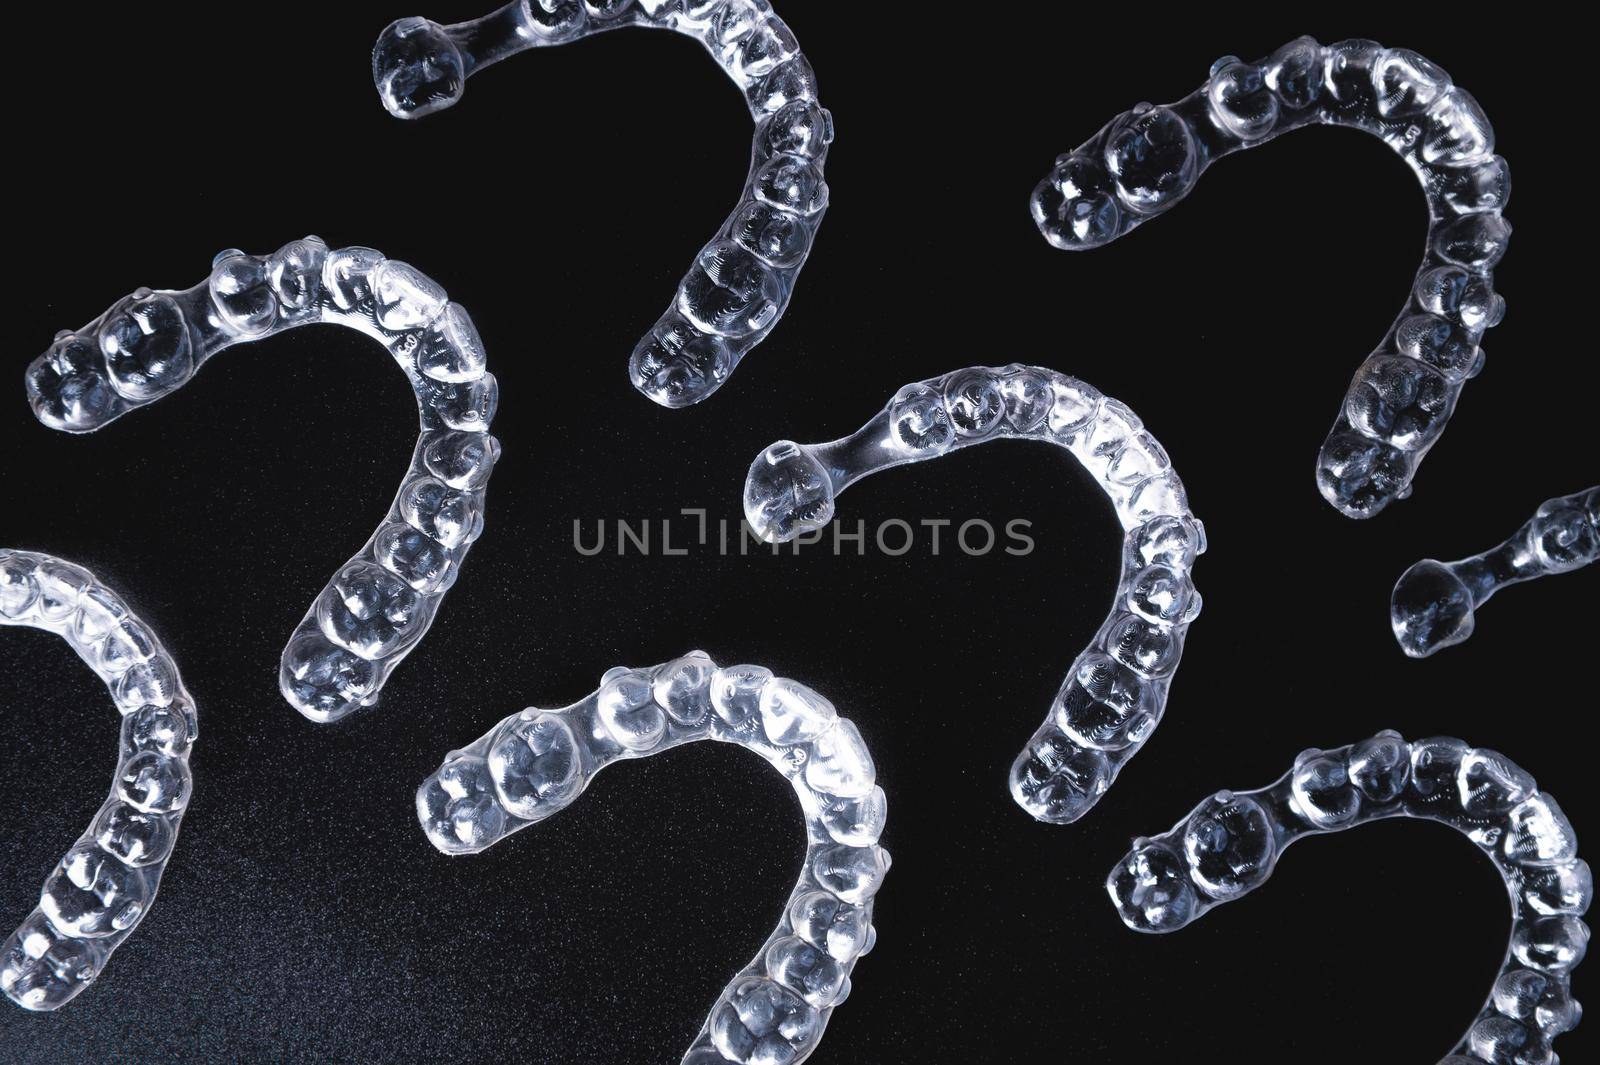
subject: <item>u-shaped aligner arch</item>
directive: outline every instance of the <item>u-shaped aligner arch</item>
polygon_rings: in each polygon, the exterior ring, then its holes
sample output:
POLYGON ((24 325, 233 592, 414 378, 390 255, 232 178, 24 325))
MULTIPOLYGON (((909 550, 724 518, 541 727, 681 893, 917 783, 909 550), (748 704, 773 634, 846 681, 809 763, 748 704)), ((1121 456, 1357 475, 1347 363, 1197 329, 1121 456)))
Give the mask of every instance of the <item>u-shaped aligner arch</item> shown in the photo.
POLYGON ((112 953, 133 931, 152 905, 192 790, 188 756, 198 733, 196 709, 173 661, 152 632, 117 595, 83 568, 43 554, 0 549, 0 626, 34 627, 61 636, 105 683, 123 719, 111 795, 47 880, 39 904, 0 948, 0 991, 27 1010, 50 1011, 67 1004, 97 978, 112 953))
POLYGON ((1505 251, 1511 229, 1501 216, 1511 190, 1508 166, 1494 151, 1494 132, 1480 105, 1440 68, 1417 53, 1356 39, 1325 46, 1303 36, 1254 64, 1229 56, 1215 62, 1207 84, 1180 101, 1160 107, 1144 103, 1112 120, 1093 138, 1062 158, 1031 195, 1031 211, 1044 237, 1058 249, 1083 250, 1106 244, 1173 206, 1189 193, 1206 167, 1219 158, 1311 124, 1347 126, 1378 136, 1402 157, 1422 183, 1430 214, 1426 253, 1408 302, 1379 347, 1358 369, 1318 459, 1317 482, 1323 496, 1348 517, 1368 517, 1409 494, 1416 468, 1446 427, 1465 381, 1482 369, 1481 336, 1504 316, 1504 300, 1493 291, 1492 269, 1505 251))
POLYGON ((434 846, 448 854, 475 853, 571 805, 601 769, 616 761, 650 756, 699 739, 734 743, 758 753, 791 781, 807 824, 808 846, 804 867, 778 926, 751 962, 732 979, 683 1059, 683 1065, 800 1063, 816 1048, 833 1008, 848 996, 853 965, 874 946, 873 899, 890 865, 889 853, 879 846, 887 805, 871 757, 857 728, 817 692, 757 665, 719 667, 701 651, 670 662, 647 669, 614 668, 603 675, 599 690, 564 710, 529 709, 509 716, 465 749, 452 752, 416 792, 419 821, 434 846))
POLYGON ((1250 792, 1218 792, 1165 834, 1137 840, 1107 879, 1107 889, 1124 922, 1136 932, 1165 933, 1181 929, 1217 905, 1242 897, 1266 881, 1283 849, 1302 837, 1340 831, 1383 818, 1414 818, 1445 823, 1473 840, 1494 862, 1512 898, 1513 930, 1507 953, 1490 996, 1471 1027, 1441 1065, 1505 1062, 1553 1062, 1549 1041, 1577 1024, 1582 1008, 1569 996, 1569 975, 1584 955, 1590 931, 1581 919, 1591 903, 1594 882, 1588 864, 1576 856, 1576 836, 1556 800, 1539 790, 1532 776, 1499 753, 1446 737, 1408 743, 1395 731, 1385 731, 1366 741, 1329 751, 1302 752, 1291 771, 1270 786, 1250 792))
POLYGON ((824 527, 833 517, 835 495, 865 475, 991 440, 1018 438, 1041 440, 1062 447, 1080 461, 1111 500, 1124 531, 1121 574, 1113 607, 1091 644, 1077 658, 1046 719, 1012 766, 1009 783, 1015 801, 1038 820, 1065 824, 1085 815, 1159 724, 1189 624, 1198 616, 1202 602, 1189 573, 1206 546, 1203 525, 1189 511, 1186 492, 1165 451, 1130 409, 1083 382, 1048 369, 1014 364, 1001 368, 973 367, 902 387, 881 412, 853 435, 823 444, 775 443, 750 466, 742 502, 749 527, 765 539, 778 542, 824 527))
POLYGON ((407 475, 379 530, 327 585, 294 632, 281 658, 279 684, 285 699, 312 721, 329 722, 375 702, 389 674, 424 635, 483 524, 485 486, 501 449, 488 430, 498 403, 498 387, 472 319, 437 283, 413 267, 364 246, 331 250, 317 237, 306 237, 263 257, 232 250, 217 255, 209 280, 182 291, 140 289, 76 332, 66 331, 27 369, 26 386, 34 413, 47 426, 75 433, 90 432, 183 386, 206 360, 224 349, 312 323, 349 327, 380 342, 400 364, 417 396, 421 430, 407 475))
POLYGON ((1475 629, 1475 611, 1501 588, 1534 578, 1573 571, 1600 560, 1600 485, 1568 496, 1547 500, 1519 530, 1496 548, 1450 563, 1425 558, 1403 572, 1391 593, 1391 629, 1405 654, 1417 659, 1466 640, 1475 629))
POLYGON ((633 350, 628 368, 635 388, 662 406, 677 408, 703 401, 722 385, 742 358, 770 332, 785 310, 829 201, 823 170, 833 131, 831 114, 818 103, 815 75, 788 26, 773 13, 769 0, 516 0, 479 19, 445 27, 418 16, 399 20, 382 32, 373 52, 373 76, 386 110, 400 118, 416 118, 453 105, 462 95, 467 78, 487 66, 524 50, 568 43, 601 32, 631 26, 674 30, 700 42, 743 93, 755 124, 751 166, 739 202, 680 283, 672 305, 633 350))

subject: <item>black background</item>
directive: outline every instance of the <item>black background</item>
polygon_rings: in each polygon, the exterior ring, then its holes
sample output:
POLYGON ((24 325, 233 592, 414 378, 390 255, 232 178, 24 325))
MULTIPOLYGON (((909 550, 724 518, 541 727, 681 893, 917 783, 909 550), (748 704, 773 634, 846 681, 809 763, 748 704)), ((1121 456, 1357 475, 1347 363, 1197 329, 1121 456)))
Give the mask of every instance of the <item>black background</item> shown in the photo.
MULTIPOLYGON (((517 58, 475 79, 461 106, 418 123, 392 121, 376 103, 366 57, 392 5, 51 7, 8 20, 8 397, 0 423, 0 541, 84 563, 128 598, 172 650, 201 709, 194 798, 156 906, 92 988, 55 1016, 0 1008, 0 1056, 13 1061, 137 1059, 676 1061, 721 988, 772 927, 802 854, 801 822, 786 784, 748 754, 706 743, 604 773, 574 809, 477 858, 444 859, 417 830, 410 796, 446 752, 524 705, 565 706, 610 666, 653 664, 700 646, 722 662, 755 661, 816 686, 862 726, 891 802, 886 843, 897 860, 877 905, 880 935, 813 1061, 1435 1061, 1470 1022, 1498 968, 1509 925, 1501 884, 1473 847, 1441 827, 1393 821, 1297 847, 1267 887, 1172 937, 1135 937, 1116 919, 1101 882, 1132 836, 1166 829, 1213 789, 1267 784, 1306 746, 1350 743, 1385 727, 1497 747, 1531 770, 1589 832, 1590 749, 1564 737, 1591 712, 1595 571, 1513 589, 1485 609, 1470 643, 1419 663, 1401 657, 1385 620, 1390 584, 1417 557, 1456 558, 1499 542, 1546 500, 1597 480, 1586 341, 1593 273, 1567 257, 1586 217, 1586 70, 1545 26, 1408 22, 1395 5, 1373 16, 1119 26, 1116 13, 1056 3, 959 8, 925 21, 914 6, 788 2, 779 6, 813 62, 839 135, 827 169, 835 200, 786 317, 711 402, 672 413, 632 392, 626 356, 738 192, 750 127, 739 98, 688 38, 633 30, 517 58), (902 384, 963 366, 1018 360, 1079 375, 1134 407, 1172 453, 1212 541, 1195 574, 1205 598, 1162 727, 1089 818, 1068 828, 1035 824, 1009 800, 1005 775, 1115 588, 1117 536, 1108 504, 1068 456, 1048 447, 990 446, 874 478, 841 498, 843 519, 1031 519, 1032 556, 905 555, 579 556, 572 522, 661 520, 693 506, 734 522, 746 464, 772 439, 823 440, 855 430, 902 384), (1511 310, 1409 500, 1362 524, 1337 515, 1315 492, 1312 461, 1350 375, 1400 307, 1419 257, 1426 217, 1412 176, 1380 141, 1343 129, 1300 133, 1217 166, 1185 205, 1110 247, 1075 256, 1048 249, 1027 217, 1026 196, 1054 159, 1134 102, 1184 96, 1219 55, 1261 56, 1300 32, 1412 46, 1439 62, 1484 103, 1515 172, 1514 243, 1496 278, 1511 310), (503 390, 487 528, 429 635, 389 681, 380 706, 332 727, 309 724, 279 699, 273 679, 283 642, 329 574, 370 534, 400 481, 416 430, 410 391, 368 340, 314 327, 227 352, 179 393, 86 438, 46 431, 27 412, 20 380, 29 358, 136 286, 187 288, 225 246, 263 253, 306 233, 377 247, 428 272, 473 312, 503 390)), ((61 641, 38 631, 4 633, 0 916, 20 921, 50 868, 105 796, 115 726, 104 690, 61 641)), ((436 0, 426 14, 450 22, 484 13, 478 2, 436 0)), ((1568 1062, 1589 1060, 1595 1022, 1557 1043, 1568 1062)))

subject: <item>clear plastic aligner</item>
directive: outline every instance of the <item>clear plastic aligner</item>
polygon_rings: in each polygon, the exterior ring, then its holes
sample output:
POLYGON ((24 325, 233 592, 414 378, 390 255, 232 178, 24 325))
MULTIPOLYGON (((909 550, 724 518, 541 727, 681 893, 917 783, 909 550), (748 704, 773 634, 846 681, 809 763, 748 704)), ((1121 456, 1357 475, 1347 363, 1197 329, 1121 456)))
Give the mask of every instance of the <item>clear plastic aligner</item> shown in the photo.
POLYGON ((455 104, 469 75, 523 50, 567 43, 608 30, 631 26, 671 29, 700 41, 743 93, 756 124, 749 175, 737 206, 681 281, 671 307, 636 346, 628 363, 634 387, 655 402, 675 409, 703 401, 721 386, 745 354, 768 334, 784 312, 829 200, 822 169, 833 134, 832 116, 818 104, 816 79, 793 34, 765 0, 517 0, 482 18, 446 27, 416 16, 394 22, 381 34, 373 53, 373 76, 386 110, 399 118, 417 118, 455 104))
POLYGON ((1266 881, 1284 847, 1305 836, 1341 831, 1371 821, 1400 816, 1439 822, 1459 830, 1491 857, 1509 889, 1513 910, 1513 931, 1505 960, 1490 997, 1463 1039, 1439 1065, 1470 1065, 1481 1062, 1556 1063, 1549 1041, 1577 1025, 1582 1008, 1569 994, 1569 974, 1584 956, 1590 931, 1581 919, 1594 894, 1591 868, 1577 856, 1574 830, 1553 798, 1539 791, 1532 777, 1501 754, 1450 738, 1429 738, 1408 744, 1397 732, 1385 730, 1369 740, 1330 751, 1308 750, 1298 757, 1292 770, 1269 787, 1242 793, 1222 791, 1199 805, 1188 817, 1162 836, 1138 839, 1107 879, 1107 889, 1126 926, 1139 932, 1162 933, 1180 930, 1215 906, 1243 896, 1266 881))
POLYGON ((1504 586, 1540 577, 1579 569, 1600 559, 1600 485, 1575 494, 1546 501, 1511 538, 1489 551, 1451 563, 1426 558, 1405 570, 1392 591, 1390 613, 1392 630, 1404 653, 1419 659, 1469 638, 1475 629, 1475 610, 1504 586))
POLYGON ((1417 53, 1356 39, 1325 46, 1303 36, 1254 64, 1229 56, 1214 63, 1207 84, 1179 102, 1159 107, 1144 103, 1117 117, 1085 144, 1059 159, 1031 196, 1031 211, 1044 237, 1058 249, 1092 249, 1117 238, 1182 200, 1213 160, 1313 123, 1355 127, 1384 139, 1420 177, 1430 213, 1427 250, 1408 303, 1380 346, 1358 369, 1318 460, 1317 483, 1324 498, 1349 517, 1368 517, 1409 494, 1417 466, 1445 428, 1464 382, 1482 369, 1481 335, 1504 316, 1504 300, 1493 291, 1492 269, 1505 251, 1511 229, 1502 216, 1511 188, 1507 162, 1495 154, 1493 129, 1478 103, 1440 68, 1417 53))
POLYGON ((804 813, 809 843, 803 869, 777 928, 749 965, 734 976, 683 1059, 683 1065, 797 1065, 815 1050, 834 1007, 846 1000, 855 962, 874 946, 873 899, 890 865, 890 855, 877 844, 886 820, 886 801, 870 755, 854 723, 839 716, 826 697, 754 664, 720 668, 701 651, 653 668, 608 670, 596 692, 564 710, 529 709, 506 718, 466 749, 453 752, 417 792, 418 817, 431 842, 446 854, 475 853, 573 804, 595 774, 614 761, 650 756, 686 743, 709 739, 737 744, 758 753, 792 782, 804 813))
POLYGON ((1113 504, 1124 531, 1121 579, 1110 613, 1091 644, 1077 658, 1046 719, 1011 767, 1010 786, 1015 801, 1038 820, 1066 824, 1085 815, 1159 724, 1189 624, 1199 615, 1202 600, 1189 575, 1194 561, 1206 548, 1204 528, 1188 509, 1186 493, 1164 450, 1129 408, 1082 382, 1048 369, 1013 364, 1002 368, 971 367, 901 388, 881 412, 853 435, 821 445, 781 441, 768 447, 751 466, 742 496, 746 521, 759 536, 778 543, 824 527, 833 519, 835 495, 868 474, 991 440, 1013 438, 1039 439, 1067 449, 1094 477, 1113 504))
POLYGON ((405 372, 417 396, 421 430, 409 471, 383 523, 363 548, 329 582, 291 637, 281 659, 280 687, 286 699, 309 719, 326 723, 375 702, 390 672, 421 639, 483 525, 485 486, 501 449, 488 430, 498 404, 498 388, 470 315, 436 282, 411 266, 363 246, 332 250, 312 235, 264 257, 227 250, 215 257, 210 279, 182 292, 139 289, 77 332, 63 331, 27 371, 27 390, 35 415, 51 428, 88 433, 181 387, 214 353, 313 322, 355 329, 383 344, 405 372))
POLYGON ((117 764, 110 794, 84 834, 73 845, 45 882, 39 904, 0 948, 0 988, 15 1004, 32 1011, 52 1011, 72 1000, 100 975, 112 953, 132 932, 151 907, 192 791, 188 755, 197 735, 197 711, 172 659, 148 627, 110 590, 85 569, 46 555, 0 549, 0 625, 41 629, 61 636, 105 683, 122 718, 117 764))

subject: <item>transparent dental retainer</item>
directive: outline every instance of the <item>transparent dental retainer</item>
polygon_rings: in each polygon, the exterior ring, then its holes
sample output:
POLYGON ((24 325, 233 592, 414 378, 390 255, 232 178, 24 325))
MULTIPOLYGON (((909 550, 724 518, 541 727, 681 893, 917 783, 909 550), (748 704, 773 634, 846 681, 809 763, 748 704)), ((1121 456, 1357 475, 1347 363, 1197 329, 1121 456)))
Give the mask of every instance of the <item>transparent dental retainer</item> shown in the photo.
POLYGON ((1569 994, 1570 973, 1584 956, 1590 931, 1581 919, 1593 896, 1590 866, 1577 857, 1574 829, 1554 799, 1539 790, 1533 778, 1503 755, 1447 737, 1407 742, 1396 732, 1385 731, 1370 739, 1334 750, 1302 752, 1291 771, 1269 787, 1249 792, 1220 792, 1200 804, 1187 818, 1159 837, 1138 839, 1107 879, 1107 890, 1124 923, 1137 932, 1162 933, 1180 930, 1215 906, 1241 897, 1266 882, 1281 852, 1296 840, 1387 818, 1415 818, 1444 823, 1463 833, 1493 860, 1507 887, 1513 911, 1513 929, 1505 960, 1489 997, 1470 1029, 1440 1065, 1506 1062, 1555 1063, 1549 1041, 1578 1024, 1582 1008, 1569 994))
POLYGON ((1569 572, 1594 563, 1600 556, 1600 486, 1542 503, 1533 517, 1505 542, 1486 552, 1451 563, 1426 558, 1407 569, 1393 588, 1390 609, 1391 627, 1404 653, 1417 659, 1466 640, 1475 630, 1475 611, 1502 587, 1543 576, 1569 572))
POLYGON ((1201 611, 1201 598, 1190 577, 1193 564, 1206 547, 1204 527, 1190 512, 1184 487, 1162 447, 1129 408, 1083 382, 1048 369, 1014 364, 1000 368, 972 367, 902 387, 879 414, 852 435, 822 445, 781 441, 768 447, 751 465, 742 496, 746 522, 763 539, 779 543, 825 527, 834 517, 835 495, 868 474, 993 440, 1034 439, 1061 446, 1077 459, 1111 500, 1124 533, 1120 581, 1111 609, 1091 644, 1079 654, 1046 719, 1012 766, 1009 783, 1015 801, 1038 820, 1066 824, 1086 815, 1161 720, 1188 627, 1201 611))
POLYGON ((117 763, 110 794, 84 834, 73 845, 45 882, 39 904, 0 948, 0 989, 16 1004, 31 1011, 52 1011, 72 1000, 100 975, 112 953, 135 929, 153 903, 192 791, 188 755, 197 735, 197 711, 168 652, 119 597, 85 569, 46 555, 0 548, 0 625, 41 629, 61 636, 105 683, 122 718, 117 763))
POLYGON ((329 250, 322 240, 307 236, 263 257, 232 250, 217 255, 209 280, 182 291, 139 289, 78 331, 63 331, 26 372, 27 393, 36 416, 47 426, 73 433, 90 432, 181 387, 214 353, 303 325, 322 323, 349 327, 378 341, 396 360, 416 392, 421 428, 408 473, 382 524, 363 548, 334 575, 292 635, 281 659, 279 686, 289 703, 312 721, 329 722, 375 702, 391 671, 421 640, 483 526, 485 486, 501 449, 488 430, 498 403, 498 385, 487 369, 484 347, 466 309, 448 299, 443 287, 413 267, 364 246, 329 250))
POLYGON ((873 900, 890 865, 890 854, 878 844, 886 818, 886 800, 870 754, 857 728, 817 692, 753 664, 718 668, 703 651, 648 669, 613 668, 603 675, 599 690, 563 710, 528 709, 506 718, 464 750, 453 751, 417 791, 418 819, 431 842, 446 854, 476 853, 574 803, 596 773, 615 761, 646 757, 701 739, 737 744, 762 756, 791 782, 807 824, 808 847, 802 871, 778 926, 750 964, 733 977, 683 1059, 684 1065, 791 1063, 803 1062, 817 1046, 833 1009, 848 997, 855 961, 874 946, 873 900))
POLYGON ((1303 36, 1256 63, 1228 56, 1214 63, 1207 84, 1177 103, 1159 106, 1144 103, 1116 117, 1087 143, 1061 158, 1032 194, 1031 211, 1040 231, 1053 246, 1067 250, 1092 249, 1120 237, 1184 199, 1213 160, 1311 124, 1349 126, 1381 137, 1419 177, 1430 211, 1426 253, 1407 304, 1378 348, 1357 370, 1317 462, 1316 484, 1329 503, 1351 518, 1369 517, 1409 494, 1417 466, 1445 429, 1465 381, 1482 368, 1481 336, 1504 316, 1504 300, 1493 291, 1492 269, 1505 251, 1511 229, 1502 216, 1512 188, 1505 160, 1494 153, 1494 131, 1479 104, 1436 65, 1414 52, 1356 39, 1327 46, 1303 36))
POLYGON ((656 403, 675 409, 703 401, 720 387, 745 355, 768 335, 784 312, 829 200, 822 170, 834 132, 831 114, 819 105, 815 76, 792 33, 765 0, 517 0, 479 19, 445 27, 420 17, 401 18, 382 32, 371 59, 374 79, 385 108, 399 118, 417 118, 453 105, 461 96, 468 76, 523 50, 563 44, 624 26, 669 29, 699 41, 742 92, 755 123, 751 166, 739 202, 681 281, 671 305, 633 350, 628 367, 634 387, 656 403))

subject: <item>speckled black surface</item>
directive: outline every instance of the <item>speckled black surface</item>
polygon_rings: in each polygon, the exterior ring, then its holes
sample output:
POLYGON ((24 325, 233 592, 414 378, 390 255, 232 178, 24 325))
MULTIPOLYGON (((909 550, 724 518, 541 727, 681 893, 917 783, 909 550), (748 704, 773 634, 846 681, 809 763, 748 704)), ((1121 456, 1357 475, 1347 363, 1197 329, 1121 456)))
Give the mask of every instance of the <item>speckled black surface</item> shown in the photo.
MULTIPOLYGON (((371 40, 403 8, 349 3, 275 13, 263 4, 102 12, 43 6, 10 27, 8 153, 8 337, 0 390, 0 541, 88 564, 160 631, 202 708, 194 800, 155 908, 92 988, 56 1016, 0 1008, 0 1060, 676 1062, 726 980, 771 928, 802 853, 801 822, 785 784, 747 753, 704 744, 605 773, 573 810, 475 859, 438 856, 416 828, 410 795, 446 751, 522 705, 566 705, 614 664, 654 664, 694 647, 798 677, 829 694, 866 734, 890 797, 891 873, 877 909, 880 936, 813 1062, 1435 1061, 1467 1025, 1493 978, 1509 926, 1499 880, 1454 834, 1399 822, 1297 848, 1266 889, 1172 938, 1136 938, 1117 921, 1100 883, 1132 835, 1164 829, 1213 788, 1266 784, 1305 746, 1345 744, 1387 726, 1502 748, 1563 802, 1586 840, 1595 828, 1584 747, 1561 739, 1596 631, 1593 571, 1509 590, 1485 611, 1471 643, 1421 663, 1403 660, 1386 627, 1389 585, 1417 557, 1457 557, 1500 541, 1542 500, 1597 480, 1581 321, 1592 280, 1567 258, 1587 190, 1574 161, 1587 83, 1530 13, 1488 34, 1376 15, 1117 30, 1112 14, 1041 2, 918 29, 903 5, 780 4, 816 67, 840 133, 828 167, 835 200, 786 319, 710 403, 684 412, 658 410, 627 386, 625 357, 736 194, 749 143, 741 102, 690 41, 630 32, 518 59, 474 80, 463 106, 416 124, 385 117, 366 73, 371 40), (1031 823, 1006 796, 1004 775, 1114 589, 1117 544, 1108 505, 1068 457, 1045 447, 989 447, 880 477, 848 494, 844 518, 1032 520, 1033 556, 772 556, 580 557, 570 546, 574 519, 661 519, 693 506, 733 520, 746 463, 774 438, 824 439, 853 430, 901 384, 964 365, 1016 359, 1078 374, 1137 409, 1173 454, 1212 539, 1195 577, 1206 599, 1160 731, 1087 821, 1064 829, 1031 823), (1511 310, 1409 500, 1366 524, 1341 519, 1314 492, 1311 462, 1351 371, 1381 336, 1411 279, 1426 220, 1411 176, 1383 145, 1351 131, 1308 131, 1219 166, 1184 208, 1114 245, 1076 258, 1049 250, 1027 219, 1026 195, 1052 160, 1135 100, 1180 97, 1220 54, 1261 55, 1301 32, 1417 47, 1483 101, 1515 174, 1514 242, 1496 277, 1511 310), (416 430, 409 391, 382 354, 355 334, 317 327, 227 352, 178 394, 83 439, 47 432, 26 411, 20 374, 57 329, 87 320, 134 286, 190 286, 224 246, 265 252, 309 231, 415 262, 473 311, 503 390, 487 530, 422 646, 394 673, 379 707, 333 727, 309 725, 276 696, 281 644, 328 575, 368 536, 399 482, 416 430)), ((105 693, 61 641, 35 631, 0 633, 0 918, 9 930, 105 793, 115 722, 105 693)), ((1593 1021, 1556 1044, 1569 1063, 1592 1058, 1593 1021)), ((481 13, 486 4, 437 0, 424 12, 447 22, 481 13)))

